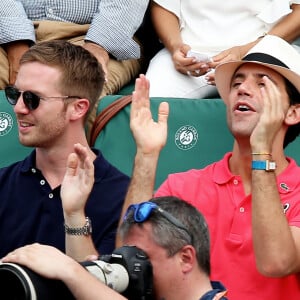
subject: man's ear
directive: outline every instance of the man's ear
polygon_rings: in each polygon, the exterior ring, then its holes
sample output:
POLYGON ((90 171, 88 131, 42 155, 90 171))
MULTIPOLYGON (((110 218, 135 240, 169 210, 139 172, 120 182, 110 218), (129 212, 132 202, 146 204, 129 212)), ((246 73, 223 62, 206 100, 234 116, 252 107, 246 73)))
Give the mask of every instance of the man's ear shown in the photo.
POLYGON ((195 264, 197 264, 196 252, 195 248, 191 245, 185 245, 180 251, 179 253, 181 261, 182 271, 183 273, 187 273, 191 271, 193 268, 195 264))
POLYGON ((293 104, 295 105, 291 105, 289 108, 285 118, 285 123, 290 126, 293 125, 300 123, 300 104, 293 104))
POLYGON ((90 104, 89 100, 84 98, 82 99, 78 99, 72 102, 71 105, 72 109, 70 114, 70 118, 71 120, 75 120, 80 118, 84 118, 89 108, 90 104))

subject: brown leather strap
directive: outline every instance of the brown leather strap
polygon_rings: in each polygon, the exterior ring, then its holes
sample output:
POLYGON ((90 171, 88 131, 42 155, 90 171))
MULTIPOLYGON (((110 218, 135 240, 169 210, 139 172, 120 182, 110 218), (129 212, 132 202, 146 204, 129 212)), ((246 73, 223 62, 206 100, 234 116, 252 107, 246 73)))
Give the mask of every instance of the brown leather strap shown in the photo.
POLYGON ((108 122, 108 121, 112 118, 121 110, 127 105, 130 103, 132 99, 132 95, 126 95, 116 100, 109 105, 104 109, 100 113, 96 118, 91 130, 90 139, 90 146, 93 147, 98 136, 103 128, 108 122))

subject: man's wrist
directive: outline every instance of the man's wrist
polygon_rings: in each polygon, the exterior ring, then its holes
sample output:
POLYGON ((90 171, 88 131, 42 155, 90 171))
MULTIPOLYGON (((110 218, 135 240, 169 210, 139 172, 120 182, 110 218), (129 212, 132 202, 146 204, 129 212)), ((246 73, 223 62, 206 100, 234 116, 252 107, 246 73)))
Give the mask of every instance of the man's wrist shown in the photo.
POLYGON ((83 235, 87 236, 91 234, 92 232, 92 226, 91 221, 88 216, 85 219, 85 222, 83 226, 80 226, 68 225, 65 221, 64 225, 65 233, 69 235, 76 235, 78 236, 83 235))

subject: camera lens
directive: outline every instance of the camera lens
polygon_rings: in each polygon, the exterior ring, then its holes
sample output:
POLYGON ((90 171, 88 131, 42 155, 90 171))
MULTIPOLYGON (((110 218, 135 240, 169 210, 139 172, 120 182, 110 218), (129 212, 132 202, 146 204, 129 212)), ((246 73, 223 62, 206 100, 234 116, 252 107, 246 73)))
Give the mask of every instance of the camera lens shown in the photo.
POLYGON ((35 295, 35 291, 30 291, 30 287, 27 280, 25 278, 24 274, 21 269, 19 269, 17 265, 11 264, 2 264, 0 270, 0 277, 1 287, 2 293, 5 299, 18 300, 24 299, 25 300, 31 300, 36 299, 35 295), (31 297, 31 295, 32 294, 35 296, 31 297))
POLYGON ((38 274, 23 266, 17 264, 11 263, 0 263, 0 299, 21 300, 35 300, 39 299, 48 300, 57 299, 74 300, 74 298, 67 287, 60 281, 56 280, 51 280, 38 275, 38 274))

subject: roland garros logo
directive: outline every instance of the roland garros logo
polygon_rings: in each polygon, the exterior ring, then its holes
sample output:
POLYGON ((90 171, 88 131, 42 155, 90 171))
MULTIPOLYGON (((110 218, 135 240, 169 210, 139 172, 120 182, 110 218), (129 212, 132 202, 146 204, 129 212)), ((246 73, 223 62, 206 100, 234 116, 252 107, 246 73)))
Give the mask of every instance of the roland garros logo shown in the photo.
POLYGON ((182 150, 188 150, 192 148, 196 145, 198 138, 198 133, 195 127, 194 127, 190 125, 187 125, 180 127, 175 134, 175 143, 178 148, 182 150))
POLYGON ((0 136, 3 136, 9 133, 11 130, 13 126, 13 119, 10 114, 9 114, 5 112, 0 112, 0 136))

